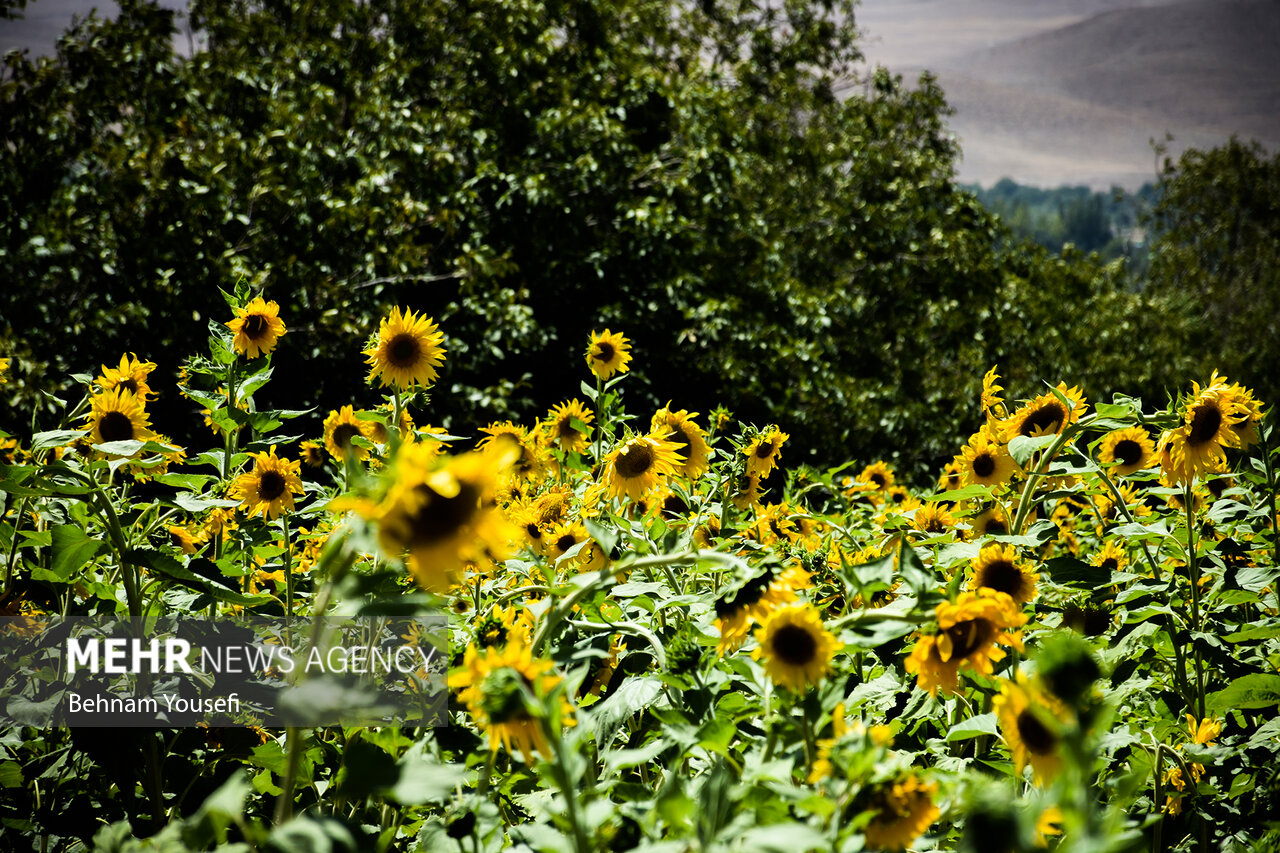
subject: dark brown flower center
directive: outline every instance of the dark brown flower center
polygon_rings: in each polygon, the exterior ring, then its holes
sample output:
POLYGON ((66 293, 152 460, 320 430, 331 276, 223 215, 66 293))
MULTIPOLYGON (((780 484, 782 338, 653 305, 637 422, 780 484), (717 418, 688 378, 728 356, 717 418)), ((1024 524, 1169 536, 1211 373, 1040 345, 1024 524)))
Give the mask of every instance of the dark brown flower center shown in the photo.
POLYGON ((134 426, 129 416, 120 411, 111 411, 105 413, 99 420, 99 430, 103 443, 126 440, 134 439, 134 426))
POLYGON ((979 618, 958 622, 943 632, 950 638, 952 645, 951 660, 959 660, 965 658, 992 641, 996 633, 995 626, 988 620, 984 618, 979 618))
POLYGON ((611 343, 604 341, 599 341, 596 346, 596 352, 595 356, 596 360, 606 363, 611 362, 614 357, 615 349, 611 343))
POLYGON ((990 453, 983 453, 976 456, 973 461, 972 468, 975 475, 981 478, 986 478, 991 476, 996 470, 996 461, 990 453))
POLYGON ((569 415, 565 415, 557 422, 557 433, 560 438, 566 441, 576 439, 581 433, 572 426, 572 419, 569 415))
POLYGON ((772 440, 767 441, 762 441, 757 447, 755 454, 756 457, 762 459, 767 459, 773 454, 774 450, 772 440))
POLYGON ((556 548, 562 552, 566 552, 577 544, 576 538, 571 534, 565 534, 558 538, 556 542, 556 548))
POLYGON ((683 455, 686 449, 691 446, 691 441, 688 435, 681 429, 677 426, 669 426, 669 431, 665 439, 677 445, 676 452, 683 455))
POLYGON ((1026 747, 1032 754, 1039 756, 1051 755, 1057 743, 1058 737, 1043 724, 1037 716, 1029 709, 1024 709, 1017 717, 1016 725, 1019 736, 1026 747))
POLYGON ((1136 441, 1132 439, 1125 439, 1118 442, 1114 448, 1114 458, 1124 466, 1131 466, 1140 462, 1142 458, 1142 446, 1136 441))
POLYGON ((1012 563, 1004 559, 999 559, 987 564, 982 568, 980 576, 980 586, 987 587, 1009 594, 1011 597, 1018 598, 1024 583, 1022 572, 1012 563))
POLYGON ((869 478, 872 483, 879 489, 885 488, 887 484, 887 479, 883 474, 877 473, 873 473, 869 478))
POLYGON ((352 438, 361 434, 361 430, 355 425, 347 423, 343 423, 336 426, 333 432, 333 441, 336 446, 344 451, 350 448, 352 438))
POLYGON ((1007 533, 1007 527, 1002 520, 993 517, 986 522, 982 532, 986 535, 1002 535, 1007 533))
POLYGON ((1036 431, 1051 432, 1056 432, 1066 420, 1068 414, 1060 402, 1055 401, 1042 405, 1031 412, 1024 420, 1019 430, 1021 436, 1032 436, 1036 431))
POLYGON ((418 363, 421 353, 421 346, 417 337, 409 332, 402 332, 395 335, 388 344, 386 350, 390 364, 397 368, 412 368, 418 363))
POLYGON ((282 496, 287 488, 286 480, 282 474, 272 469, 261 473, 258 478, 258 495, 261 501, 272 501, 282 496))
POLYGON ((526 532, 530 539, 537 541, 542 540, 542 531, 536 522, 530 522, 525 525, 526 532))
POLYGON ((655 460, 654 451, 645 444, 632 444, 616 457, 615 468, 621 477, 631 479, 639 477, 646 473, 653 467, 655 460))
POLYGON ((1114 572, 1118 567, 1118 562, 1116 558, 1112 557, 1108 557, 1099 563, 1099 567, 1105 569, 1110 572, 1114 572))
POLYGON ((813 661, 817 651, 817 640, 806 628, 796 625, 786 625, 779 628, 772 637, 771 648, 776 657, 791 666, 804 666, 813 661))
POLYGON ((257 340, 268 335, 269 327, 269 322, 263 315, 257 314, 251 314, 246 316, 241 327, 242 333, 250 340, 257 340))
POLYGON ((136 395, 138 392, 138 386, 136 380, 132 378, 124 379, 117 383, 117 388, 127 390, 136 395))
POLYGON ((410 546, 429 545, 455 534, 458 530, 471 521, 480 508, 481 493, 478 487, 462 481, 456 496, 449 498, 443 497, 425 484, 419 484, 414 490, 424 497, 421 507, 410 519, 410 546))
POLYGON ((1206 402, 1198 405, 1194 412, 1187 440, 1187 445, 1198 446, 1213 441, 1217 436, 1223 420, 1221 411, 1213 402, 1206 402))

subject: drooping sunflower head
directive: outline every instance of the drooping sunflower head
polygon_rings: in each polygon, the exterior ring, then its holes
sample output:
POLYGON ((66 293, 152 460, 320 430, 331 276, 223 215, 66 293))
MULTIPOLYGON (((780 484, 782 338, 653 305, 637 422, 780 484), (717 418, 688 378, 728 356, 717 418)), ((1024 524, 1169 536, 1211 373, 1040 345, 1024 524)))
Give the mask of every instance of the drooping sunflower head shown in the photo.
POLYGON ((603 333, 591 332, 590 341, 585 354, 586 361, 592 374, 605 382, 616 374, 628 372, 631 359, 630 342, 622 333, 612 333, 607 327, 603 333))
POLYGON ((1014 436, 1034 437, 1059 433, 1069 424, 1078 420, 1084 413, 1086 406, 1083 395, 1078 387, 1069 388, 1061 382, 1055 390, 1059 393, 1050 392, 1034 398, 1019 409, 1003 424, 1005 436, 1010 439, 1014 436))
POLYGON ((1005 445, 998 440, 989 428, 984 428, 972 436, 959 455, 955 457, 954 464, 959 468, 963 484, 997 485, 1009 480, 1017 470, 1017 466, 1005 445))
POLYGON ((594 415, 581 400, 576 398, 559 404, 551 409, 544 424, 548 441, 567 453, 583 453, 589 446, 589 438, 594 415))
POLYGON ((267 302, 261 297, 256 297, 244 307, 235 309, 235 318, 225 325, 234 333, 233 346, 236 351, 251 359, 270 353, 287 330, 284 323, 279 317, 279 305, 274 301, 267 302))
POLYGON ((266 520, 273 520, 286 510, 292 511, 295 505, 293 495, 304 491, 300 475, 300 462, 279 458, 273 445, 267 453, 258 452, 250 454, 254 461, 254 467, 236 479, 232 492, 233 499, 241 501, 241 508, 250 516, 261 513, 266 520))
POLYGON ((652 434, 637 436, 616 446, 605 458, 605 482, 611 496, 618 498, 625 496, 635 500, 640 500, 661 488, 667 478, 675 473, 682 460, 676 449, 676 445, 658 434, 652 434))
POLYGON ((145 441, 155 439, 156 435, 150 428, 150 423, 141 398, 125 388, 115 388, 92 396, 90 400, 91 407, 86 427, 92 431, 92 443, 99 444, 130 440, 145 441))
POLYGON ((338 410, 332 410, 324 422, 324 439, 326 448, 336 461, 343 462, 347 455, 352 454, 358 460, 363 460, 369 457, 369 450, 354 443, 351 439, 358 438, 370 440, 369 422, 359 419, 351 406, 347 405, 338 410))
POLYGON ((148 377, 156 368, 156 363, 139 361, 134 354, 122 355, 118 367, 109 367, 103 364, 101 374, 95 381, 104 390, 119 389, 131 391, 144 405, 154 393, 148 384, 148 377))
POLYGON ((972 561, 973 573, 969 586, 971 590, 986 588, 1006 593, 1019 605, 1034 600, 1037 594, 1037 574, 1018 559, 1014 546, 992 543, 983 547, 978 556, 972 561))
POLYGON ((753 655, 758 659, 763 657, 765 670, 775 684, 798 691, 803 691, 823 678, 830 669, 832 657, 841 645, 827 629, 816 610, 807 603, 795 602, 772 610, 762 627, 755 633, 759 645, 753 655))
POLYGON ((937 785, 922 779, 910 770, 892 779, 878 783, 871 791, 866 807, 875 815, 863 831, 869 848, 888 851, 905 851, 941 814, 933 799, 937 785))
POLYGON ((761 479, 767 478, 777 465, 782 445, 791 437, 776 426, 770 425, 756 435, 742 450, 746 463, 746 471, 761 479))
POLYGON ((1233 398, 1236 405, 1236 410, 1242 414, 1243 418, 1229 427, 1236 433, 1239 447, 1246 448, 1257 442, 1259 437, 1259 426, 1263 417, 1262 403, 1254 397, 1252 391, 1236 383, 1232 383, 1228 386, 1228 392, 1233 398))
POLYGON ((444 336, 432 319, 397 306, 380 323, 378 332, 362 352, 371 368, 366 381, 380 380, 380 387, 391 385, 402 390, 417 384, 425 388, 436 382, 439 367, 444 361, 444 336))
POLYGON ((958 688, 958 670, 963 667, 985 675, 992 675, 994 662, 1004 658, 1005 652, 996 646, 1003 645, 1021 649, 1021 627, 1028 619, 1008 594, 988 588, 980 588, 974 591, 960 593, 955 604, 944 602, 937 607, 938 632, 920 637, 905 664, 906 671, 917 674, 919 687, 936 695, 939 689, 949 694, 958 688))
POLYGON ((1104 436, 1099 452, 1100 460, 1104 465, 1114 465, 1113 472, 1127 476, 1155 464, 1157 460, 1154 445, 1145 429, 1139 426, 1116 429, 1104 436))
POLYGON ((1057 699, 1020 675, 1018 681, 1005 681, 1000 694, 993 702, 1003 738, 1008 746, 1019 774, 1030 764, 1036 785, 1044 786, 1051 782, 1062 767, 1062 746, 1061 727, 1070 714, 1057 699))
POLYGON ((677 453, 684 457, 679 469, 681 474, 694 480, 708 469, 710 449, 705 440, 705 433, 693 420, 699 413, 684 410, 672 411, 669 405, 654 414, 651 421, 651 433, 664 436, 666 440, 674 444, 677 453))

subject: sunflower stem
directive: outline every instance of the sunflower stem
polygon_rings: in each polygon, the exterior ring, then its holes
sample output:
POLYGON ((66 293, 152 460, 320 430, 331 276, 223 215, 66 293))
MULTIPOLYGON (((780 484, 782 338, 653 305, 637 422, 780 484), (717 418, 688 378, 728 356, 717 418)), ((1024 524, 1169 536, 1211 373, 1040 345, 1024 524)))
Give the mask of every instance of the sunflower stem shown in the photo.
POLYGON ((805 777, 806 783, 812 776, 815 757, 813 722, 810 710, 811 704, 805 696, 801 701, 802 717, 802 724, 804 740, 806 766, 805 777))
MULTIPOLYGON (((1277 484, 1268 440, 1271 436, 1271 429, 1269 424, 1264 427, 1259 427, 1259 440, 1261 444, 1266 482, 1267 515, 1273 531, 1273 561, 1274 565, 1280 565, 1280 519, 1277 512, 1276 501, 1277 484)), ((1277 607, 1280 608, 1280 583, 1274 584, 1277 600, 1277 607)))
MULTIPOLYGON (((1117 508, 1129 523, 1135 523, 1135 519, 1129 511, 1123 496, 1108 474, 1105 468, 1099 466, 1098 471, 1103 482, 1111 493, 1117 508)), ((1159 568, 1152 555, 1145 540, 1140 540, 1140 545, 1146 560, 1153 573, 1153 577, 1157 583, 1161 582, 1161 574, 1159 568)), ((1089 457, 1076 447, 1076 452, 1087 461, 1089 457)))
POLYGON ((294 582, 292 567, 289 521, 289 513, 284 511, 281 515, 281 524, 284 553, 284 564, 286 587, 285 616, 285 646, 291 646, 292 619, 294 606, 294 582))
POLYGON ((18 512, 13 525, 11 545, 6 562, 6 566, 3 590, 0 594, 0 601, 7 600, 11 590, 11 585, 19 538, 18 533, 28 505, 29 497, 24 497, 19 505, 18 512))
POLYGON ((1199 717, 1203 719, 1205 715, 1205 704, 1202 657, 1195 635, 1201 631, 1199 592, 1199 566, 1197 558, 1194 524, 1194 513, 1193 478, 1189 478, 1184 485, 1184 502, 1187 524, 1187 553, 1188 571, 1191 587, 1192 620, 1191 625, 1191 642, 1195 671, 1194 696, 1199 717))
POLYGON ((300 729, 295 726, 288 726, 286 730, 286 765, 281 787, 281 792, 278 796, 274 813, 274 822, 277 826, 283 824, 292 817, 293 810, 294 790, 301 753, 301 746, 300 729))
POLYGON ((600 376, 596 374, 596 394, 595 399, 598 421, 594 452, 595 466, 603 477, 603 463, 601 458, 603 438, 606 422, 605 402, 603 395, 603 381, 600 376))
POLYGON ((1024 534, 1023 528, 1030 511, 1036 486, 1047 470, 1048 466, 1067 442, 1072 439, 1081 428, 1092 420, 1090 415, 1072 424, 1066 425, 1055 440, 1042 454, 1033 471, 1028 473, 1027 481, 1019 500, 1018 507, 1010 534, 1016 536, 1024 534))

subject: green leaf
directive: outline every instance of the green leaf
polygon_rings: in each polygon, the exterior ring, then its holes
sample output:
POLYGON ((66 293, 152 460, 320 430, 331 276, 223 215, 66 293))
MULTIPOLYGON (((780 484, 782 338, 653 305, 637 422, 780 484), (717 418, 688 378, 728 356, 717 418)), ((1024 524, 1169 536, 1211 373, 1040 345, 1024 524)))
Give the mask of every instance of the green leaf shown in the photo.
POLYGON ((994 713, 985 713, 959 722, 951 728, 946 737, 948 742, 975 738, 984 735, 998 735, 996 716, 994 713))
POLYGON ((86 430, 54 430, 37 433, 32 437, 30 450, 33 452, 44 449, 66 446, 85 434, 86 430))
POLYGON ((1227 688, 1209 695, 1206 699, 1206 708, 1211 713, 1220 715, 1234 709, 1253 709, 1268 708, 1280 703, 1280 675, 1254 673, 1234 680, 1227 688))
POLYGON ((1091 565, 1073 557, 1060 556, 1046 562, 1045 567, 1054 583, 1079 585, 1090 588, 1102 587, 1111 582, 1111 570, 1105 567, 1091 565))
POLYGON ((1053 444, 1060 437, 1055 433, 1036 437, 1016 436, 1008 444, 1010 454, 1018 465, 1025 468, 1034 453, 1053 444))
POLYGON ((268 594, 246 595, 195 573, 172 556, 163 552, 149 548, 141 548, 128 551, 125 556, 128 561, 147 568, 187 587, 209 595, 218 600, 248 607, 252 607, 271 601, 274 597, 268 594))
POLYGON ((66 582, 102 548, 103 542, 90 536, 80 527, 73 525, 58 525, 52 528, 52 541, 53 557, 50 573, 57 580, 66 582))

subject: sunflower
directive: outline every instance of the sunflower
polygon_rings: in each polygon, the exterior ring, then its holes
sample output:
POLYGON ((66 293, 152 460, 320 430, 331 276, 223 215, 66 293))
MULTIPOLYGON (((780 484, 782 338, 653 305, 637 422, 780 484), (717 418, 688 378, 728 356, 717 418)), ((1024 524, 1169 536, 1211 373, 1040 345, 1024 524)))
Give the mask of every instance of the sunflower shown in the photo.
POLYGON ((368 346, 362 353, 371 367, 367 380, 371 383, 379 378, 381 387, 392 385, 401 390, 416 384, 426 387, 434 383, 438 375, 437 369, 444 359, 443 335, 431 318, 395 307, 388 317, 382 319, 376 336, 370 339, 368 346))
POLYGON ((102 373, 95 381, 104 390, 119 388, 133 392, 144 406, 153 392, 147 382, 148 377, 156 368, 156 363, 139 361, 134 354, 122 355, 118 367, 109 367, 102 364, 102 373))
POLYGON ((1110 572, 1123 571, 1127 566, 1128 557, 1125 548, 1116 541, 1112 540, 1106 542, 1102 548, 1092 561, 1092 565, 1103 568, 1110 572))
POLYGON ((1257 442, 1259 437, 1259 425, 1263 416, 1262 409, 1262 403, 1254 397, 1252 391, 1238 384, 1233 383, 1228 386, 1228 391, 1235 399, 1237 410, 1243 414, 1243 419, 1229 427, 1235 432, 1238 442, 1238 446, 1246 448, 1257 442))
POLYGON ((773 567, 768 567, 758 575, 744 582, 715 601, 716 626, 722 635, 716 650, 722 655, 735 651, 743 644, 749 632, 751 620, 763 621, 777 607, 795 600, 795 590, 810 586, 810 578, 804 571, 791 567, 780 573, 773 567))
POLYGON ((236 318, 225 325, 234 333, 233 344, 235 351, 251 359, 271 352, 280 337, 287 333, 286 326, 279 317, 279 305, 274 301, 266 302, 260 297, 255 297, 246 307, 235 309, 236 318))
POLYGON ((1123 475, 1130 475, 1155 464, 1156 460, 1155 448, 1146 430, 1139 426, 1135 426, 1111 431, 1103 438, 1099 453, 1102 464, 1112 466, 1115 473, 1123 475))
POLYGON ((250 517, 260 512, 266 520, 275 520, 283 510, 294 510, 293 493, 302 494, 304 490, 300 476, 300 462, 277 457, 274 444, 268 453, 250 453, 255 461, 254 468, 238 477, 233 485, 232 498, 241 501, 241 507, 250 517))
POLYGON ((1235 430, 1245 422, 1247 415, 1237 397, 1224 382, 1218 380, 1202 388, 1193 382, 1193 395, 1186 408, 1183 426, 1173 431, 1177 435, 1171 447, 1174 463, 1183 472, 1182 482, 1199 475, 1225 470, 1226 461, 1223 447, 1237 447, 1240 442, 1240 434, 1235 430))
POLYGON ((1100 605, 1088 602, 1069 604, 1064 610, 1061 624, 1087 637, 1095 637, 1106 633, 1112 626, 1113 617, 1109 609, 1104 605, 1100 605))
POLYGON ((913 520, 914 527, 926 534, 933 535, 945 533, 955 526, 956 520, 944 505, 934 502, 930 502, 916 509, 913 520))
POLYGON ((918 675, 918 686, 936 695, 940 687, 948 694, 958 688, 958 670, 963 667, 988 676, 994 672, 994 662, 1005 658, 1005 653, 997 644, 1022 649, 1020 628, 1028 619, 1008 594, 988 588, 981 588, 975 591, 960 593, 955 604, 944 602, 937 606, 936 613, 939 629, 936 634, 921 636, 904 665, 907 671, 918 675))
POLYGON ((357 460, 365 460, 369 455, 369 449, 353 444, 351 440, 357 437, 367 440, 371 437, 368 422, 357 418, 352 406, 348 405, 338 410, 332 410, 324 422, 324 442, 329 452, 337 461, 342 462, 348 454, 353 454, 357 460))
POLYGON ((1014 546, 992 543, 984 546, 977 557, 972 560, 973 575, 968 588, 974 590, 986 588, 1006 593, 1018 604, 1024 604, 1036 599, 1038 575, 1019 560, 1014 546))
POLYGON ((933 799, 937 787, 934 783, 925 781, 908 771, 894 779, 879 784, 873 789, 867 808, 875 815, 863 831, 869 848, 898 851, 907 849, 938 817, 940 812, 933 799))
POLYGON ((1035 782, 1041 786, 1049 784, 1062 767, 1060 725, 1069 717, 1065 707, 1051 695, 1028 682, 1019 674, 1018 682, 1005 681, 999 696, 995 697, 993 704, 1003 738, 1008 746, 1019 774, 1030 764, 1035 782))
POLYGON ((772 425, 762 431, 745 446, 742 451, 746 458, 746 467, 747 473, 765 480, 776 467, 782 444, 789 439, 789 435, 772 425))
POLYGON ((631 358, 630 343, 622 333, 612 333, 607 327, 603 333, 591 332, 588 349, 585 354, 586 361, 592 374, 601 380, 607 381, 616 373, 628 373, 631 358))
POLYGON ((197 536, 186 526, 170 525, 166 528, 168 535, 169 543, 180 550, 183 554, 188 555, 194 554, 197 550, 197 536))
POLYGON ((652 433, 648 435, 638 436, 618 445, 605 458, 605 479, 610 495, 617 498, 626 496, 634 500, 640 500, 659 489, 664 484, 665 478, 674 474, 683 460, 677 452, 675 443, 667 440, 658 434, 652 433))
POLYGON ((817 611, 810 604, 797 602, 774 609, 763 625, 755 634, 759 646, 752 655, 758 659, 763 657, 766 672, 775 684, 801 692, 817 682, 829 672, 833 654, 840 649, 840 643, 825 627, 817 611))
POLYGON ((551 527, 546 536, 549 555, 552 559, 559 559, 581 543, 585 543, 576 556, 567 564, 574 565, 580 573, 602 570, 607 564, 607 559, 599 544, 592 539, 581 521, 562 521, 551 527))
POLYGON ((980 400, 981 407, 987 419, 988 424, 993 426, 999 422, 1005 414, 1004 401, 999 393, 1005 389, 999 384, 998 365, 993 367, 984 375, 980 400))
POLYGON ((970 520, 972 538, 976 539, 990 535, 1006 535, 1009 531, 1008 515, 1001 506, 995 505, 986 509, 970 520))
POLYGON ((531 618, 527 610, 516 611, 512 605, 502 609, 495 603, 487 613, 482 614, 476 620, 474 626, 474 641, 481 649, 490 647, 503 648, 509 642, 524 643, 532 633, 531 618))
POLYGON ((1188 712, 1186 718, 1193 743, 1201 745, 1208 745, 1220 735, 1223 727, 1222 721, 1215 718, 1206 718, 1197 723, 1196 718, 1188 712))
POLYGON ((683 456, 684 460, 678 469, 680 473, 693 481, 708 469, 710 450, 706 442, 704 431, 692 420, 699 413, 684 410, 672 411, 669 404, 654 414, 651 420, 651 433, 663 435, 669 441, 676 445, 676 452, 683 456))
POLYGON ((1086 408, 1083 395, 1078 387, 1067 388, 1065 383, 1060 383, 1056 390, 1068 400, 1069 406, 1054 393, 1043 394, 1028 402, 1003 423, 1005 436, 1011 438, 1015 436, 1034 437, 1050 434, 1061 433, 1065 426, 1078 420, 1086 408))
POLYGON ((145 441, 154 439, 156 435, 150 428, 149 418, 145 410, 142 399, 129 390, 120 387, 94 395, 90 401, 91 407, 85 429, 92 429, 92 443, 97 444, 132 440, 145 441))
POLYGON ((1009 480, 1018 468, 1006 446, 998 441, 990 428, 985 428, 971 436, 967 444, 955 458, 953 463, 959 468, 963 484, 998 485, 1009 480))
POLYGON ((866 466, 857 478, 858 481, 872 485, 876 491, 886 492, 894 483, 895 475, 892 467, 882 461, 877 461, 866 466))
POLYGON ((758 476, 748 473, 743 473, 735 479, 734 488, 731 498, 731 503, 740 510, 745 510, 758 503, 762 496, 758 476))
MULTIPOLYGON (((552 671, 554 665, 548 660, 534 659, 530 648, 521 637, 519 642, 509 641, 500 649, 491 645, 482 653, 473 645, 467 647, 462 668, 449 676, 448 687, 460 690, 458 697, 467 707, 478 727, 487 732, 491 751, 497 751, 500 746, 510 753, 517 747, 527 763, 532 764, 534 751, 549 759, 553 756, 542 729, 541 718, 547 713, 541 702, 563 680, 552 671)), ((560 698, 560 720, 563 725, 574 726, 571 707, 563 693, 560 698)))
POLYGON ((963 468, 954 460, 945 464, 937 483, 937 488, 942 492, 953 491, 962 487, 963 483, 963 468))
POLYGON ((588 437, 594 417, 593 413, 579 399, 572 399, 553 407, 549 412, 545 425, 549 441, 566 453, 584 453, 589 445, 588 437), (573 425, 576 420, 580 426, 573 425))
POLYGON ((522 481, 535 482, 542 479, 548 467, 547 453, 529 434, 527 428, 509 421, 495 422, 481 429, 487 436, 478 442, 477 449, 483 449, 512 439, 519 453, 510 470, 511 476, 522 481))
POLYGON ((312 440, 305 440, 300 443, 301 460, 306 463, 308 467, 317 468, 322 467, 324 463, 324 456, 325 446, 319 442, 312 440))
POLYGON ((390 555, 409 553, 409 568, 427 590, 442 593, 460 578, 467 564, 488 565, 511 554, 520 532, 497 507, 495 495, 499 475, 517 458, 517 449, 502 439, 479 451, 455 457, 440 456, 423 444, 402 444, 394 462, 394 481, 376 512, 379 542, 390 555))

